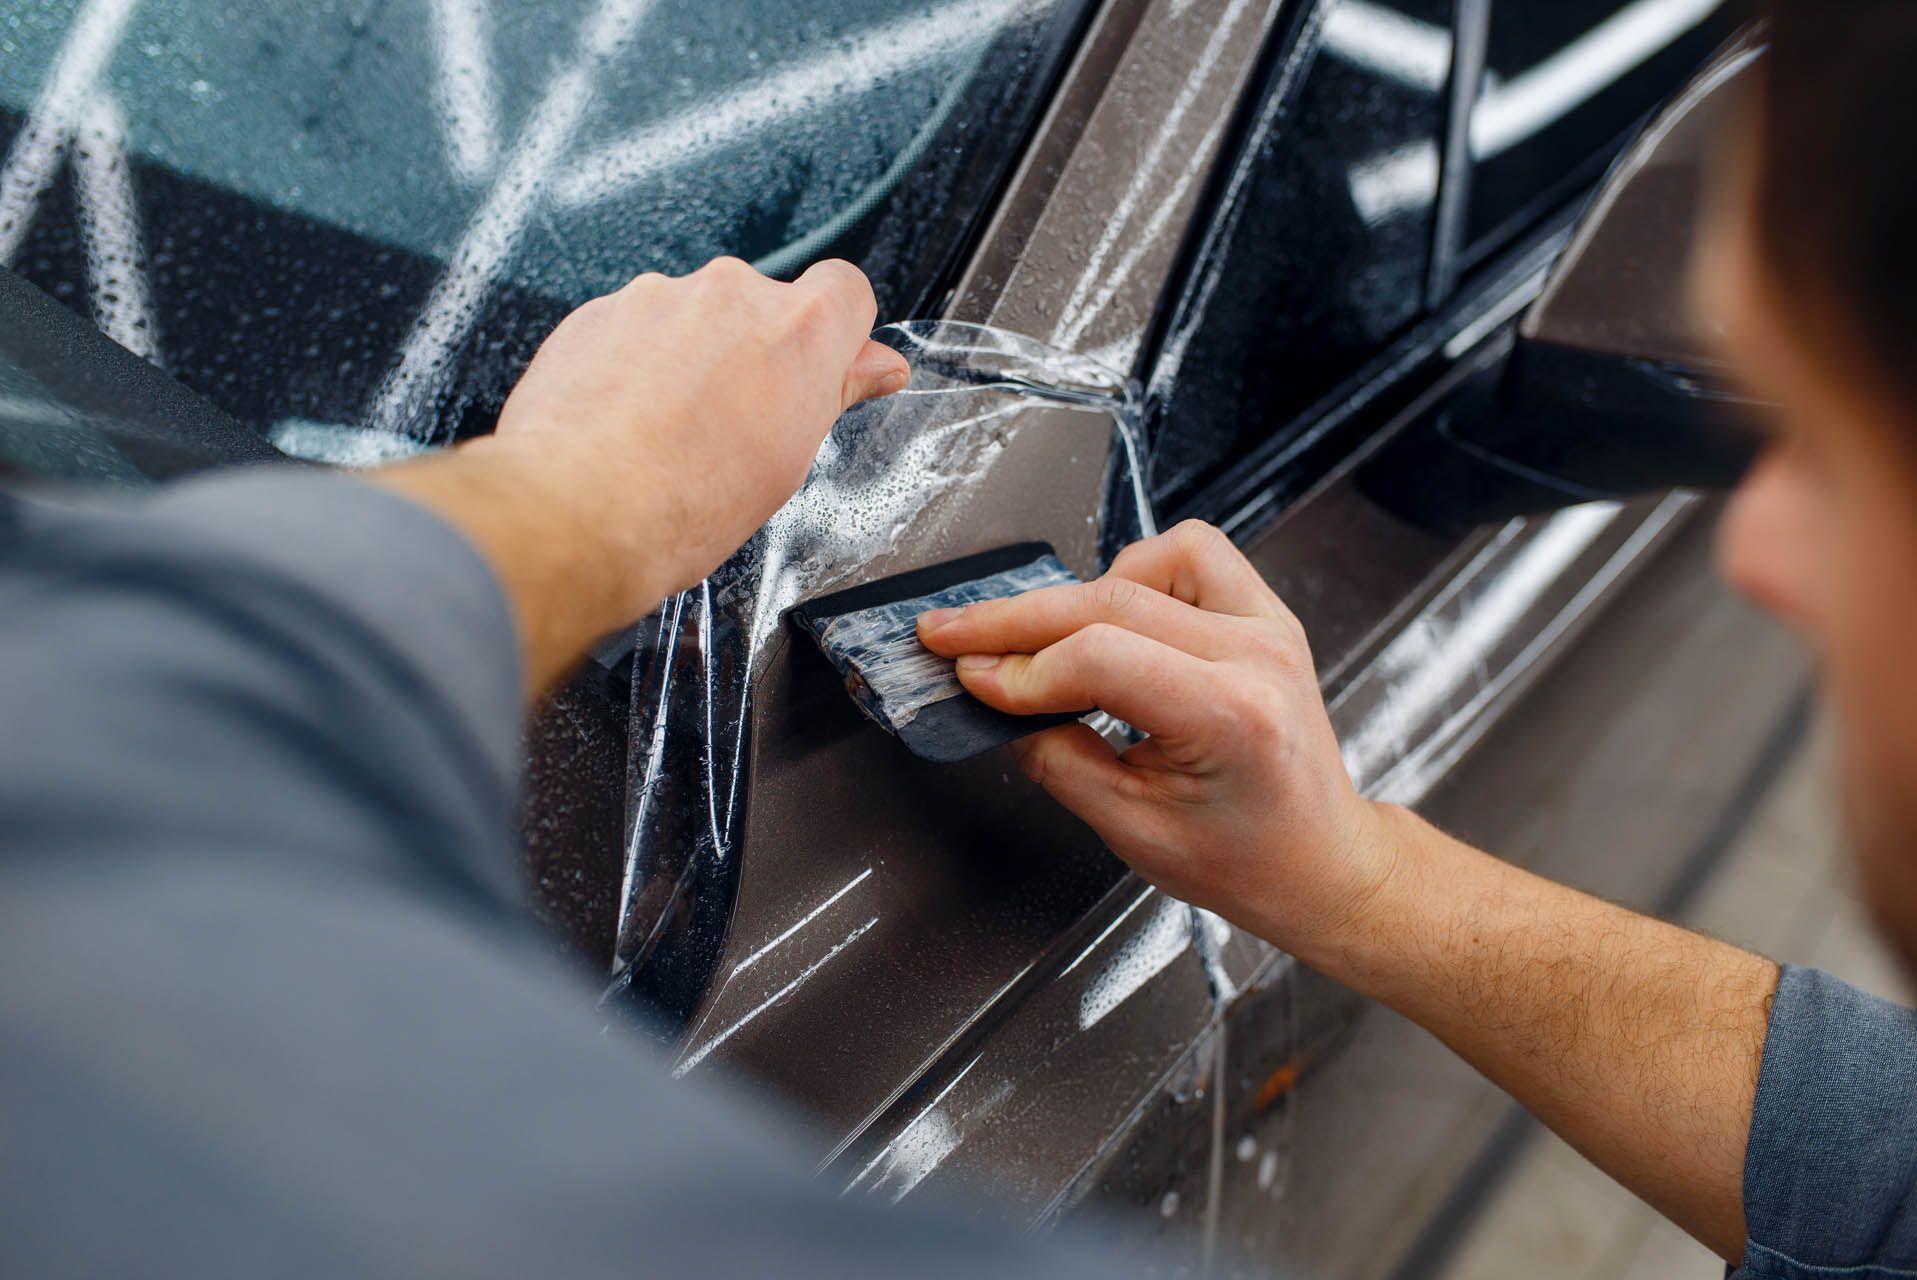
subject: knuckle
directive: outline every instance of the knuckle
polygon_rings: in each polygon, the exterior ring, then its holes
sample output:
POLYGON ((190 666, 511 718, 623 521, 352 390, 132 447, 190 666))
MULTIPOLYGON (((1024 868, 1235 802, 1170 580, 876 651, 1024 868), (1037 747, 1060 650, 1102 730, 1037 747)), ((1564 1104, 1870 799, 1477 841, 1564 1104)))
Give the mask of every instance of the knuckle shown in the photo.
POLYGON ((1146 549, 1154 539, 1131 544, 1121 549, 1113 559, 1106 576, 1128 578, 1147 554, 1146 549))
POLYGON ((788 315, 792 322, 801 328, 814 328, 823 325, 832 318, 835 308, 830 297, 817 290, 806 290, 792 298, 788 315))
POLYGON ((1134 618, 1145 606, 1146 589, 1136 582, 1125 578, 1107 575, 1090 586, 1089 598, 1096 616, 1103 618, 1134 618))
POLYGON ((1032 739, 1019 755, 1019 762, 1022 770, 1031 781, 1042 788, 1049 789, 1056 783, 1060 773, 1057 754, 1052 748, 1052 744, 1044 734, 1032 739))
POLYGON ((876 297, 871 281, 864 271, 854 264, 844 259, 831 259, 822 264, 840 288, 846 291, 848 296, 863 306, 868 305, 876 310, 876 297))
POLYGON ((598 341, 606 332, 615 331, 620 321, 622 307, 616 295, 591 298, 575 308, 560 321, 548 339, 563 342, 598 341))
POLYGON ((995 686, 990 701, 1000 709, 1016 714, 1039 713, 1045 706, 1049 681, 1029 663, 1021 663, 1002 677, 995 686))
POLYGON ((1108 622, 1099 621, 1093 623, 1077 632, 1067 641, 1073 658, 1087 665, 1103 665, 1117 658, 1122 650, 1126 634, 1123 628, 1108 622))
POLYGON ((1224 533, 1214 525, 1199 519, 1188 519, 1176 526, 1169 535, 1175 547, 1194 558, 1208 559, 1236 552, 1236 547, 1224 533))
POLYGON ((730 288, 738 288, 750 281, 759 278, 758 273, 742 259, 730 256, 724 256, 713 259, 693 274, 694 278, 708 285, 730 288))
POLYGON ((1251 655, 1265 665, 1275 667, 1286 672, 1308 670, 1310 666, 1310 654, 1301 628, 1289 627, 1277 621, 1255 623, 1250 629, 1251 641, 1251 655))
POLYGON ((1281 740, 1283 732, 1282 718, 1259 692, 1243 681, 1227 680, 1215 696, 1214 702, 1221 726, 1232 740, 1257 749, 1270 749, 1281 740))
POLYGON ((581 305, 574 313, 592 319, 603 319, 617 314, 621 309, 621 299, 619 293, 593 297, 581 305))

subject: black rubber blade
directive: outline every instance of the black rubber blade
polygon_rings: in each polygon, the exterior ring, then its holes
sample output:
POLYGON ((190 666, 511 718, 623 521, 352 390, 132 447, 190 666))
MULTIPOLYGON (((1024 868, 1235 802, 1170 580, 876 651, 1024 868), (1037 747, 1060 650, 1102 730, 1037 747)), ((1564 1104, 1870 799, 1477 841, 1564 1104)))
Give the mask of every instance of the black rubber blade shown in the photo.
POLYGON ((1041 730, 1081 718, 1079 714, 1022 717, 1005 714, 975 699, 957 684, 954 665, 925 649, 916 638, 916 617, 930 610, 1019 594, 1026 590, 1078 581, 1045 543, 1026 543, 894 576, 798 605, 790 613, 792 623, 811 637, 846 682, 847 690, 864 713, 921 758, 940 763, 960 762, 1041 730))

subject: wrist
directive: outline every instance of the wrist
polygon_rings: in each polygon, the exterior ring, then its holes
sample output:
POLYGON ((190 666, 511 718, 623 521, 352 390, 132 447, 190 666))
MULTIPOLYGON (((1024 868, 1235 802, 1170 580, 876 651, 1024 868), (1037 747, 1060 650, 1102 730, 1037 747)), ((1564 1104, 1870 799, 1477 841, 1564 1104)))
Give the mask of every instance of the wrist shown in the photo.
POLYGON ((1342 850, 1335 857, 1340 883, 1306 919, 1294 922, 1287 936, 1272 939, 1314 968, 1367 994, 1380 994, 1394 967, 1394 958, 1404 953, 1409 935, 1419 929, 1421 918, 1434 910, 1432 865, 1445 838, 1415 814, 1399 806, 1360 800, 1342 850))
POLYGON ((595 638, 650 613, 667 594, 680 588, 670 571, 675 495, 649 477, 640 463, 596 455, 558 432, 486 437, 462 447, 478 466, 502 479, 533 512, 525 534, 545 541, 544 565, 573 596, 572 607, 595 638))

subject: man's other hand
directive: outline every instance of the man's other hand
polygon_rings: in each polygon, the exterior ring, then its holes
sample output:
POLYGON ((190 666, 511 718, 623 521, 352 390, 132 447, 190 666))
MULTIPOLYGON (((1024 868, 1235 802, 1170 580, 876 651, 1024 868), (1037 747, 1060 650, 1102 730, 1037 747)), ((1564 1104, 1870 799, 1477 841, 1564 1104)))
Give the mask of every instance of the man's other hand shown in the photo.
POLYGON ((737 259, 719 259, 686 278, 642 275, 617 293, 585 304, 561 323, 540 350, 502 412, 496 433, 445 453, 369 473, 368 479, 436 510, 465 534, 495 570, 517 620, 529 694, 544 691, 598 638, 649 613, 664 596, 702 579, 748 539, 800 486, 827 432, 845 407, 904 387, 910 373, 900 354, 868 339, 877 309, 870 284, 858 268, 841 261, 820 262, 794 283, 773 282, 737 259))
POLYGON ((657 595, 690 585, 716 568, 798 489, 832 423, 853 403, 902 389, 909 373, 900 354, 868 339, 877 311, 872 288, 860 269, 842 260, 818 263, 792 284, 772 281, 738 259, 720 258, 683 279, 643 274, 616 293, 586 303, 562 322, 542 347, 500 415, 498 444, 565 461, 577 500, 592 503, 592 516, 632 531, 632 565, 648 563, 653 571, 639 587, 628 611, 634 618, 655 604, 657 595))
POLYGON ((1391 842, 1378 838, 1379 815, 1352 787, 1327 715, 1302 625, 1231 542, 1209 525, 1193 522, 1124 550, 1101 580, 925 615, 919 635, 933 651, 957 659, 961 681, 980 700, 1016 715, 1101 709, 1151 736, 1120 754, 1086 725, 1069 725, 1028 739, 1016 748, 1025 771, 1089 825, 1143 877, 1181 899, 1209 908, 1291 949, 1350 925, 1389 875, 1391 842))

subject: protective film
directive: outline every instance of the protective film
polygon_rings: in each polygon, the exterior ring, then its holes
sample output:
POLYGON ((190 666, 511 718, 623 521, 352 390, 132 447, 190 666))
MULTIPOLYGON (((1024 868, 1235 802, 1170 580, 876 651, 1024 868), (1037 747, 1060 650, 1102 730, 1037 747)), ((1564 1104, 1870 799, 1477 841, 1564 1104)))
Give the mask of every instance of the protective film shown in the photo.
POLYGON ((850 581, 900 548, 950 493, 983 477, 1039 405, 1105 416, 1113 425, 1110 495, 1100 516, 1101 546, 1117 546, 1155 531, 1138 443, 1138 392, 1125 376, 1083 357, 1007 331, 951 322, 919 321, 886 326, 873 336, 905 354, 913 373, 907 390, 887 399, 856 406, 837 421, 800 492, 708 580, 670 600, 641 630, 634 665, 627 838, 610 997, 635 989, 651 1004, 683 1015, 708 977, 729 917, 742 821, 753 692, 789 608, 850 581))

